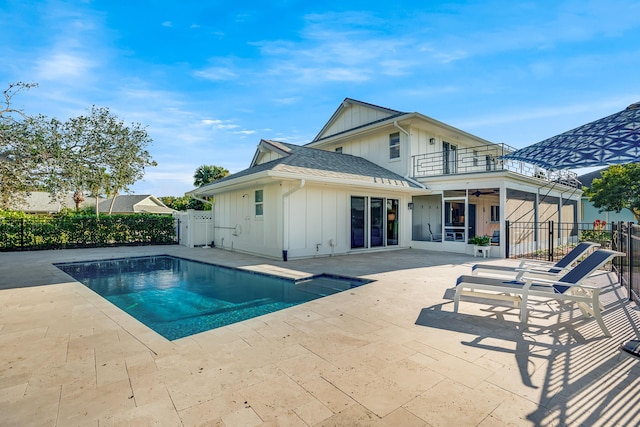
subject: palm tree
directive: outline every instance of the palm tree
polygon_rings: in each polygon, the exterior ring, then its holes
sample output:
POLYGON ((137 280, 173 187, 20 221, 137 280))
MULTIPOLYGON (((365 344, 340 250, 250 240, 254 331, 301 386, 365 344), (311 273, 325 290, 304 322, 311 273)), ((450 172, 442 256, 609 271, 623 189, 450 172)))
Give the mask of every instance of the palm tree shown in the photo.
POLYGON ((199 187, 213 182, 223 178, 229 175, 229 171, 225 168, 213 165, 202 165, 195 170, 194 177, 194 186, 199 187))
POLYGON ((85 200, 85 198, 83 192, 80 190, 76 190, 73 195, 73 199, 75 203, 76 207, 76 210, 80 210, 79 209, 81 205, 85 200))

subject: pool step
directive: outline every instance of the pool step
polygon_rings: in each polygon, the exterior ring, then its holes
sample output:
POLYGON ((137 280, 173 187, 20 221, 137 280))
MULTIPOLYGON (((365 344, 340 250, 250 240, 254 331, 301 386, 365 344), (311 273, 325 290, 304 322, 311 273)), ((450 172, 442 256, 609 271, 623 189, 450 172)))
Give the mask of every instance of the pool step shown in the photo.
POLYGON ((313 278, 308 280, 295 282, 296 290, 316 295, 325 296, 340 292, 351 288, 350 284, 341 281, 324 278, 313 278))

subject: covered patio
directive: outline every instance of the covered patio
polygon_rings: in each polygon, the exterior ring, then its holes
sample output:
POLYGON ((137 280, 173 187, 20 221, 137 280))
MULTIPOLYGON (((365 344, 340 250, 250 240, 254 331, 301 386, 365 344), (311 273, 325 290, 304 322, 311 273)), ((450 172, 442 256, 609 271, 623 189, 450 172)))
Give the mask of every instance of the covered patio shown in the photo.
MULTIPOLYGON (((637 306, 631 302, 612 274, 600 271, 589 283, 602 288, 603 318, 613 336, 604 337, 594 320, 582 318, 579 309, 539 300, 531 302, 528 328, 518 322, 519 310, 501 303, 465 299, 458 314, 452 313, 454 280, 481 259, 469 255, 408 249, 283 262, 215 249, 160 246, 5 253, 0 256, 0 425, 173 425, 177 426, 340 425, 420 426, 579 425, 632 425, 640 423, 639 363, 618 354, 618 346, 625 340, 640 338, 637 306), (291 308, 171 342, 157 334, 51 265, 58 262, 114 258, 164 254, 288 276, 330 272, 373 279, 373 283, 291 308)), ((508 263, 512 260, 482 260, 491 263, 508 263)))

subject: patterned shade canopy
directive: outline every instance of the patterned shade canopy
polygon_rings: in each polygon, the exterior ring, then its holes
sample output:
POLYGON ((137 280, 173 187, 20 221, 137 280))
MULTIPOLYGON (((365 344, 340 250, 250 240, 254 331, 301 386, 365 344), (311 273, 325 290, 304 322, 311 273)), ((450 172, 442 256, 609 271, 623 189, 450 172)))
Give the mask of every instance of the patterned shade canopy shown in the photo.
POLYGON ((584 125, 516 151, 511 154, 503 156, 502 159, 521 161, 540 166, 552 170, 570 169, 595 166, 604 166, 614 164, 640 163, 640 102, 631 105, 624 110, 609 116, 584 125))

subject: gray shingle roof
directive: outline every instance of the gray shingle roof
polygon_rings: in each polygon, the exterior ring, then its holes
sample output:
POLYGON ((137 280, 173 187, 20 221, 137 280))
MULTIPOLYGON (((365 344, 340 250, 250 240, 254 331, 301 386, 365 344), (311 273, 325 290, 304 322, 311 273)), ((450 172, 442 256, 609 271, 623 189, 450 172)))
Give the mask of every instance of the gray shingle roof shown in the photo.
POLYGON ((309 176, 344 179, 354 181, 360 181, 364 183, 377 183, 384 184, 394 187, 422 188, 420 186, 389 170, 360 157, 275 141, 262 141, 268 144, 274 145, 282 151, 288 150, 289 154, 281 158, 251 167, 208 185, 215 185, 223 182, 227 182, 250 175, 269 170, 301 174, 309 176))
POLYGON ((31 213, 51 213, 58 212, 64 208, 75 208, 75 203, 71 194, 66 194, 62 195, 57 198, 52 198, 51 193, 34 191, 21 197, 13 204, 12 208, 18 210, 31 213))
POLYGON ((601 175, 603 171, 607 169, 608 168, 602 168, 595 171, 593 171, 589 173, 578 176, 577 178, 583 186, 590 188, 592 184, 592 181, 597 178, 601 178, 601 175))
MULTIPOLYGON (((132 213, 137 212, 160 213, 172 213, 171 209, 163 205, 155 205, 157 204, 143 206, 139 209, 135 210, 135 205, 151 197, 151 195, 128 195, 119 195, 116 197, 113 209, 113 213, 132 213)), ((100 212, 104 213, 108 212, 112 200, 110 196, 109 198, 100 201, 98 207, 100 212)))

